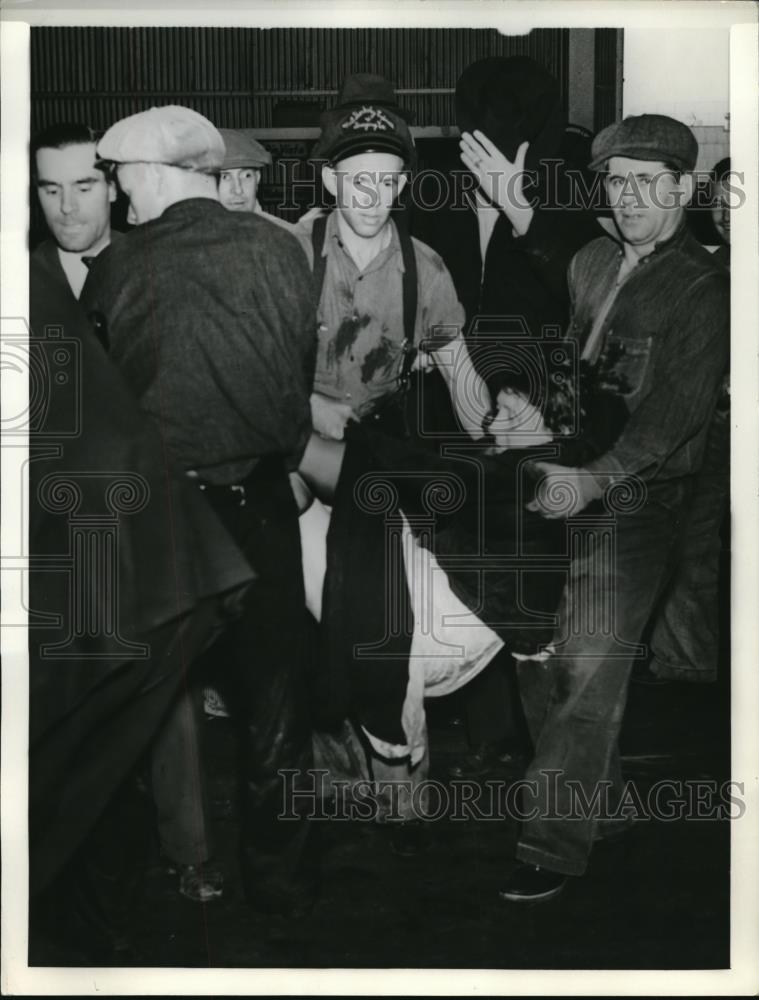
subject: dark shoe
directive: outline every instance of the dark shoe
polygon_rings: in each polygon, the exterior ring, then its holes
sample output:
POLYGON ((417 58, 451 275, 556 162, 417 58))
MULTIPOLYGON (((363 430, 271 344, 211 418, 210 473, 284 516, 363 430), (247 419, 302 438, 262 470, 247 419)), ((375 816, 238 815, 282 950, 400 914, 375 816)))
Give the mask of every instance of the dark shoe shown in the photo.
POLYGON ((520 864, 510 876, 504 888, 499 891, 499 897, 504 900, 514 902, 539 902, 546 901, 556 896, 561 892, 565 885, 567 877, 559 873, 532 865, 520 864))
POLYGON ((502 744, 482 744, 459 761, 449 767, 449 774, 452 779, 470 779, 483 777, 502 770, 506 767, 514 768, 523 764, 523 757, 519 754, 505 749, 502 744))
POLYGON ((431 844, 431 839, 428 824, 420 819, 400 822, 392 822, 387 824, 391 829, 390 847, 393 852, 400 857, 415 857, 428 850, 431 844))

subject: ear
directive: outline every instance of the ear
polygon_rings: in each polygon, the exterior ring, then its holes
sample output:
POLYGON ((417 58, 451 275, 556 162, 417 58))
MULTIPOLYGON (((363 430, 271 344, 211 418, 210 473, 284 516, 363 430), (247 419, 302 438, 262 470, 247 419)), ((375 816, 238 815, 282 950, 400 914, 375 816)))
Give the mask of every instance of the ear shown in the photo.
POLYGON ((691 173, 685 173, 681 175, 679 186, 682 195, 681 204, 683 207, 691 203, 694 192, 694 175, 691 173))
POLYGON ((327 191, 335 198, 337 194, 337 179, 335 170, 331 165, 325 164, 322 168, 322 182, 327 191))
POLYGON ((107 182, 108 189, 109 195, 109 203, 115 203, 117 196, 117 187, 115 181, 112 180, 107 182))

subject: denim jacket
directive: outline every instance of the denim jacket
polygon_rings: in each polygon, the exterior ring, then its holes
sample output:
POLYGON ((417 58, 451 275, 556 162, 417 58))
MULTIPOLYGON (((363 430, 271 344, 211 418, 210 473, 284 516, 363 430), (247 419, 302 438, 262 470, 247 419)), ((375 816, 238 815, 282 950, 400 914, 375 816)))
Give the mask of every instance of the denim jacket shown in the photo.
MULTIPOLYGON (((676 479, 693 474, 700 466, 707 432, 727 362, 729 346, 729 277, 681 224, 671 238, 658 244, 651 254, 641 259, 623 282, 601 327, 599 366, 608 377, 611 389, 623 397, 629 416, 620 436, 607 452, 586 464, 602 486, 631 473, 648 482, 676 479)), ((574 256, 568 272, 573 314, 568 335, 577 339, 580 349, 585 345, 596 318, 614 287, 623 257, 622 245, 607 235, 591 242, 574 256)))

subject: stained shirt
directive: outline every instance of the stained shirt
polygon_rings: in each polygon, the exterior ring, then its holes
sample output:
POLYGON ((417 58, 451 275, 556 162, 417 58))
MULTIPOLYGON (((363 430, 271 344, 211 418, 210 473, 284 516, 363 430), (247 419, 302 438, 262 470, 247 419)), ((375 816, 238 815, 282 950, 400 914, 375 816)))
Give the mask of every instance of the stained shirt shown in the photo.
MULTIPOLYGON (((390 221, 391 236, 388 245, 361 271, 340 238, 336 211, 327 218, 323 254, 327 259, 317 314, 318 326, 318 346, 314 391, 350 404, 359 417, 367 415, 380 399, 395 391, 401 367, 404 341, 402 280, 404 268, 399 235, 394 221, 390 221)), ((418 240, 412 239, 419 275, 414 345, 436 350, 458 336, 464 322, 464 311, 458 299, 451 277, 439 255, 418 240)), ((313 219, 296 224, 309 258, 313 262, 311 239, 313 219)))
POLYGON ((85 309, 104 316, 111 357, 123 373, 144 410, 159 424, 165 444, 180 468, 197 471, 212 483, 240 483, 262 457, 281 456, 290 468, 296 468, 312 429, 309 403, 315 347, 315 323, 311 277, 305 255, 293 236, 254 213, 229 212, 215 200, 195 197, 169 206, 160 217, 137 227, 97 257, 84 291, 85 309))

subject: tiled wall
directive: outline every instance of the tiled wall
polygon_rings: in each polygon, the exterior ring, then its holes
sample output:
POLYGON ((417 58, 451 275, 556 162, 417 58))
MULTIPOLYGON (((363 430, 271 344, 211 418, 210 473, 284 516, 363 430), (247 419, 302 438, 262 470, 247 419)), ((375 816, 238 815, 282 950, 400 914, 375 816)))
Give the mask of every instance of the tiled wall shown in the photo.
POLYGON ((706 126, 692 125, 691 127, 699 143, 699 156, 696 169, 700 171, 708 171, 720 160, 730 154, 729 144, 730 132, 721 126, 706 126))

